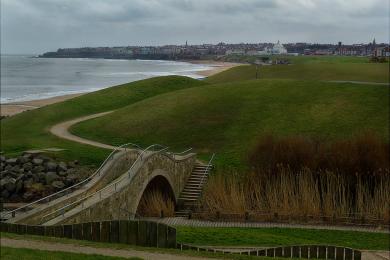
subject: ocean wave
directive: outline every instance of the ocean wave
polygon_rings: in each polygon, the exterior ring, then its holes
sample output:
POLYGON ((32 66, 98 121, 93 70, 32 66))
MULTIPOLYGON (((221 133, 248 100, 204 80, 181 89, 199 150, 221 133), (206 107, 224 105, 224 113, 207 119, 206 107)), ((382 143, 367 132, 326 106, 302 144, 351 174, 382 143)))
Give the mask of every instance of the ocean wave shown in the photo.
POLYGON ((5 98, 1 97, 0 100, 0 104, 5 104, 9 103, 20 102, 36 100, 40 100, 54 97, 61 96, 76 94, 87 93, 92 92, 103 89, 108 87, 103 87, 99 88, 93 87, 95 88, 90 88, 79 90, 59 91, 43 93, 38 93, 22 95, 14 97, 9 97, 5 98))

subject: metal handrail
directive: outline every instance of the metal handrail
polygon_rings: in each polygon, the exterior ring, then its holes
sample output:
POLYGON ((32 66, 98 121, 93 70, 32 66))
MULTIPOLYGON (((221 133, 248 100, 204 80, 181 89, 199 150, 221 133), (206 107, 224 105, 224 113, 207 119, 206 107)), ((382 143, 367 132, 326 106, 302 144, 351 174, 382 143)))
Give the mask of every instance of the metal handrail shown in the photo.
MULTIPOLYGON (((99 201, 101 198, 101 193, 111 187, 114 186, 115 192, 116 190, 117 184, 122 181, 125 177, 126 176, 124 173, 118 180, 95 192, 95 193, 91 194, 71 203, 66 205, 63 207, 55 211, 45 215, 41 218, 43 219, 49 216, 59 212, 64 216, 65 212, 65 208, 66 209, 71 206, 79 203, 84 201, 89 198, 99 193, 99 201)), ((155 147, 159 147, 163 148, 155 152, 160 153, 165 151, 170 148, 161 145, 159 144, 153 144, 144 149, 138 156, 137 158, 127 172, 128 174, 127 176, 130 178, 132 177, 131 173, 133 168, 134 168, 138 161, 143 159, 143 155, 149 150, 155 147)), ((84 206, 83 203, 82 206, 84 206)))
POLYGON ((210 159, 205 170, 204 171, 201 181, 199 183, 198 188, 202 186, 200 185, 203 185, 204 179, 211 165, 212 160, 213 161, 215 154, 215 152, 210 159))
POLYGON ((127 143, 119 146, 114 149, 107 157, 96 171, 91 175, 87 178, 73 185, 54 193, 25 205, 11 211, 6 212, 3 214, 11 214, 11 218, 15 217, 16 212, 35 204, 53 197, 64 192, 72 189, 90 180, 94 177, 99 174, 100 175, 101 170, 104 166, 112 157, 117 151, 127 146, 134 146, 141 149, 142 148, 138 145, 133 143, 127 143))

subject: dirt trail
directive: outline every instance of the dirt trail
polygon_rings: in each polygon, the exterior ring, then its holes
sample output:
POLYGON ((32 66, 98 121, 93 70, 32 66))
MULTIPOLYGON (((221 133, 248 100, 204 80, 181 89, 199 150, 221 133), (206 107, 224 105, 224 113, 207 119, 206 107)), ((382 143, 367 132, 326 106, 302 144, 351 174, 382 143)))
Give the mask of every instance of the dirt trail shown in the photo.
POLYGON ((93 146, 112 150, 116 148, 116 147, 98 142, 82 138, 72 134, 68 131, 70 127, 80 122, 104 116, 113 112, 114 111, 107 111, 109 112, 105 112, 86 116, 63 122, 58 124, 51 127, 50 131, 52 134, 64 139, 70 140, 76 142, 93 146))
POLYGON ((57 251, 77 253, 86 254, 94 254, 108 256, 125 257, 123 258, 138 257, 143 259, 158 260, 178 260, 182 259, 195 260, 203 260, 208 258, 175 255, 171 254, 159 253, 153 253, 144 251, 140 251, 131 249, 120 249, 98 248, 88 246, 84 246, 73 244, 69 244, 55 243, 42 241, 24 240, 4 238, 1 238, 1 246, 5 247, 18 248, 23 248, 43 250, 50 251, 57 251))

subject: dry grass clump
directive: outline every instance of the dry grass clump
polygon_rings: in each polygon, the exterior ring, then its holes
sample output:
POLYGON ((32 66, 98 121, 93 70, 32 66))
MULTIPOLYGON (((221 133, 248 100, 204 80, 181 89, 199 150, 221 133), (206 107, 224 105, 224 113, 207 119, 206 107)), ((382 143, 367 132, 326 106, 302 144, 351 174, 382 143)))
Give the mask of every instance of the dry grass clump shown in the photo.
POLYGON ((261 139, 258 145, 250 157, 252 171, 246 174, 240 174, 218 172, 211 176, 203 194, 202 209, 211 216, 218 212, 222 214, 244 214, 253 213, 284 216, 295 219, 300 219, 312 216, 322 219, 369 219, 387 223, 390 221, 390 195, 389 144, 370 133, 368 133, 345 140, 329 142, 300 137, 277 138, 271 134, 261 139))
POLYGON ((155 189, 150 191, 143 195, 139 204, 137 212, 138 215, 146 217, 160 217, 162 212, 165 217, 169 217, 174 216, 175 210, 175 204, 173 200, 168 196, 160 191, 155 189))

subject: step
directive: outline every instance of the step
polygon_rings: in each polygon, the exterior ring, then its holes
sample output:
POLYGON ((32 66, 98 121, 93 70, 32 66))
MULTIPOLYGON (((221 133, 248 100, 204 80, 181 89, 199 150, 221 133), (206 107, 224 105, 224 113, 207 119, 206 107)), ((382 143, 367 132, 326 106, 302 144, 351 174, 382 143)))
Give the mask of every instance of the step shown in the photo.
POLYGON ((178 198, 180 199, 185 200, 198 200, 200 196, 190 195, 184 194, 186 195, 182 195, 178 198))

